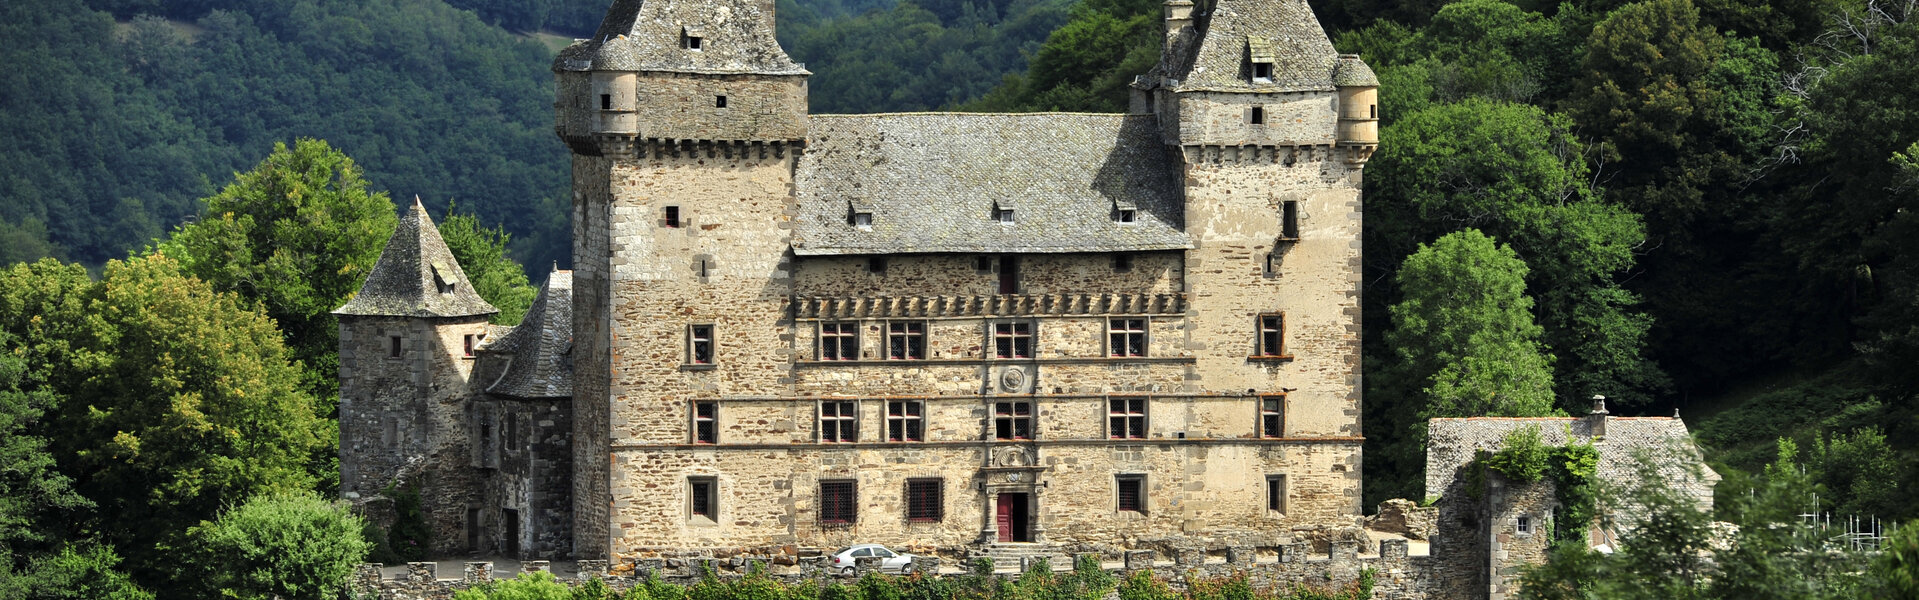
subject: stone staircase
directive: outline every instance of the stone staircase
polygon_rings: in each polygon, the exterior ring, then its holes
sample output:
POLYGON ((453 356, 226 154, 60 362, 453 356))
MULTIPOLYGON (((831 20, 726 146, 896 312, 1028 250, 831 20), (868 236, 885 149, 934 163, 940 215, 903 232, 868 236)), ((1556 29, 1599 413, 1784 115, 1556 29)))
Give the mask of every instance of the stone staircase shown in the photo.
POLYGON ((1023 571, 1030 560, 1041 558, 1046 558, 1054 571, 1064 571, 1072 569, 1072 556, 1055 545, 1036 543, 988 543, 973 553, 973 558, 984 557, 992 559, 996 571, 1023 571))

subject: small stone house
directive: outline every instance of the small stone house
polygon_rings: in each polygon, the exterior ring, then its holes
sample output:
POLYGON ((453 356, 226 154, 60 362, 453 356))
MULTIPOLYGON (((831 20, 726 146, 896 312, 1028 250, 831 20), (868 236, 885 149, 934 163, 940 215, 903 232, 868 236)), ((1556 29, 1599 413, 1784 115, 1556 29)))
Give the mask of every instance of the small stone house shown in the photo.
MULTIPOLYGON (((1438 586, 1460 597, 1499 600, 1515 597, 1520 566, 1543 563, 1553 542, 1554 522, 1559 510, 1557 488, 1550 478, 1528 483, 1507 480, 1496 471, 1487 471, 1483 490, 1469 491, 1466 470, 1480 451, 1498 452, 1509 434, 1528 428, 1535 428, 1546 446, 1590 443, 1599 455, 1596 478, 1603 483, 1624 488, 1642 485, 1641 466, 1650 460, 1664 483, 1695 499, 1703 509, 1711 510, 1718 475, 1707 465, 1682 420, 1676 417, 1612 417, 1599 399, 1592 413, 1584 417, 1432 419, 1429 423, 1426 470, 1426 493, 1438 497, 1438 525, 1430 555, 1447 565, 1435 571, 1438 586), (1457 595, 1466 590, 1486 590, 1486 594, 1457 595)), ((1595 549, 1606 552, 1617 545, 1617 532, 1594 524, 1586 538, 1595 549)), ((1630 519, 1633 515, 1613 513, 1610 517, 1630 519)), ((1600 510, 1631 510, 1602 506, 1600 510)))

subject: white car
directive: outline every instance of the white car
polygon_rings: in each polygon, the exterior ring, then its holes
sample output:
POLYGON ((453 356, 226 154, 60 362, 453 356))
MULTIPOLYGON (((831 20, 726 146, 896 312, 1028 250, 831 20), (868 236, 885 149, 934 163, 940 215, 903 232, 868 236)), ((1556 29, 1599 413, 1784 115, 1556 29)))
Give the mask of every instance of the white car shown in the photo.
POLYGON ((853 575, 856 571, 856 559, 864 557, 881 557, 881 571, 898 573, 903 575, 911 573, 913 568, 912 562, 914 555, 894 552, 881 545, 875 544, 858 544, 840 551, 832 555, 834 568, 844 575, 853 575))

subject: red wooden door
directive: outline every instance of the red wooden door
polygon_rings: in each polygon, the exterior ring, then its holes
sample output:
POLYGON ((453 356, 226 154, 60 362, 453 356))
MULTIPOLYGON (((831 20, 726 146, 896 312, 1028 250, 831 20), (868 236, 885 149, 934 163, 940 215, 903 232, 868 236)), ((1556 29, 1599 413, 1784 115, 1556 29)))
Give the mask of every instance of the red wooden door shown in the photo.
POLYGON ((997 500, 996 525, 998 542, 1014 542, 1014 508, 1016 499, 1014 494, 1004 493, 998 495, 997 500))

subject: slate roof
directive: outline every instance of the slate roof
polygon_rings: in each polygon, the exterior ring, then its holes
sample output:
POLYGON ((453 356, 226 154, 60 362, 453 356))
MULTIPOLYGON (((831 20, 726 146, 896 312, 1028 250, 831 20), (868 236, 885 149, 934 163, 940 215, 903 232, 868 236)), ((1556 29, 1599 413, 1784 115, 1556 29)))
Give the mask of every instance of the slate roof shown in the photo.
MULTIPOLYGON (((1703 455, 1693 443, 1684 422, 1676 418, 1654 417, 1610 417, 1607 422, 1605 438, 1594 447, 1601 454, 1597 473, 1601 480, 1624 485, 1638 482, 1638 455, 1644 453, 1654 460, 1662 477, 1700 500, 1705 508, 1711 507, 1713 485, 1720 477, 1704 463, 1703 455)), ((1538 427, 1543 442, 1550 446, 1563 446, 1570 440, 1591 441, 1592 421, 1588 418, 1482 418, 1430 419, 1426 467, 1427 495, 1439 495, 1451 485, 1461 467, 1471 462, 1477 450, 1498 451, 1507 433, 1526 427, 1538 427)))
POLYGON ((1147 79, 1155 84, 1170 79, 1178 81, 1177 91, 1289 92, 1334 90, 1334 69, 1340 57, 1305 0, 1219 0, 1208 14, 1196 15, 1195 27, 1186 29, 1163 54, 1160 63, 1149 72, 1147 79), (1256 56, 1273 62, 1273 76, 1269 82, 1252 82, 1250 64, 1256 56))
POLYGON ((343 306, 332 312, 339 315, 422 317, 463 317, 495 314, 499 311, 475 292, 423 206, 416 197, 416 203, 402 215, 394 233, 357 294, 343 306))
POLYGON ((1340 87, 1379 87, 1379 81, 1373 70, 1357 55, 1340 55, 1333 77, 1333 85, 1340 87))
POLYGON ((484 390, 490 394, 519 398, 563 398, 571 396, 572 362, 570 352, 572 342, 571 271, 556 271, 552 272, 529 308, 521 324, 483 347, 485 352, 505 354, 508 361, 500 377, 484 390))
POLYGON ((1192 246, 1182 227, 1179 157, 1161 142, 1156 118, 1150 115, 1033 114, 1029 115, 926 114, 811 116, 809 143, 797 169, 796 195, 799 208, 792 244, 797 255, 848 255, 894 253, 1062 253, 1172 250, 1192 246), (854 210, 873 213, 871 228, 856 227, 848 222, 854 210), (994 220, 994 208, 1012 208, 1015 222, 1007 225, 994 220), (1116 217, 1121 207, 1137 211, 1135 223, 1120 223, 1116 217))
POLYGON ((719 74, 751 73, 805 75, 804 67, 792 61, 775 40, 772 3, 755 0, 616 0, 592 38, 576 42, 558 54, 553 67, 555 71, 613 70, 719 74), (682 47, 685 35, 702 38, 699 50, 682 47))

